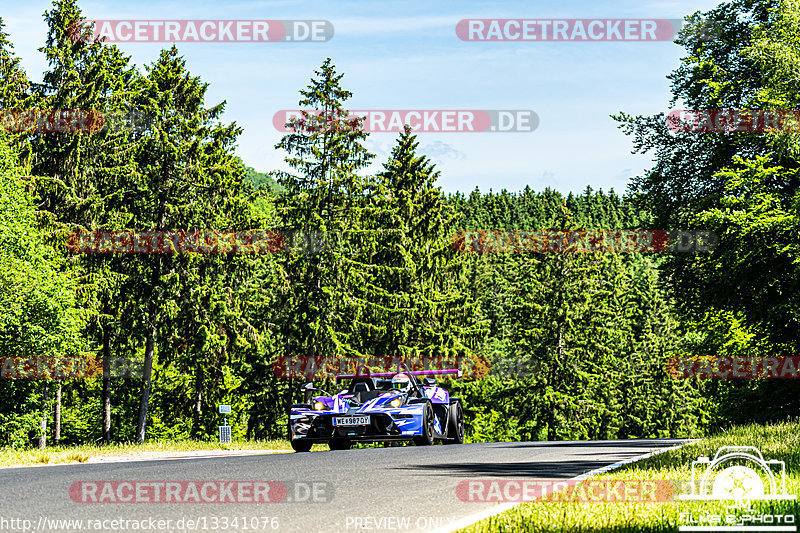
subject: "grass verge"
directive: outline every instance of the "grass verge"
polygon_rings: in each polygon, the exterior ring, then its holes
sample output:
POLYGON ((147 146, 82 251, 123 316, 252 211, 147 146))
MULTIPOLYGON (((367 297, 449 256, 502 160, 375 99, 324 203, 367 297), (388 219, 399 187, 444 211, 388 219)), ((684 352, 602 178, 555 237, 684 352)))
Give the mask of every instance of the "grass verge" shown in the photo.
MULTIPOLYGON (((289 442, 284 439, 261 441, 235 441, 229 444, 222 444, 212 441, 162 441, 146 442, 140 445, 129 443, 116 443, 105 446, 89 445, 48 447, 43 450, 37 449, 0 449, 0 467, 51 464, 80 463, 88 462, 92 457, 128 457, 140 455, 144 456, 153 452, 179 452, 211 450, 292 450, 289 442)), ((320 446, 312 449, 316 450, 328 449, 320 446)))
MULTIPOLYGON (((736 508, 726 506, 731 502, 683 501, 624 503, 533 501, 524 503, 508 511, 477 523, 459 531, 471 533, 484 533, 528 531, 535 532, 678 532, 679 526, 732 525, 732 521, 746 526, 783 525, 800 522, 800 507, 797 501, 759 501, 751 500, 748 507, 736 508), (763 524, 753 520, 763 519, 763 524)), ((756 446, 761 452, 765 460, 775 459, 786 462, 786 490, 789 494, 800 495, 800 421, 788 421, 767 426, 753 425, 737 427, 687 445, 679 449, 664 453, 593 478, 597 480, 669 480, 677 482, 691 480, 691 463, 701 456, 713 456, 721 446, 756 446)))

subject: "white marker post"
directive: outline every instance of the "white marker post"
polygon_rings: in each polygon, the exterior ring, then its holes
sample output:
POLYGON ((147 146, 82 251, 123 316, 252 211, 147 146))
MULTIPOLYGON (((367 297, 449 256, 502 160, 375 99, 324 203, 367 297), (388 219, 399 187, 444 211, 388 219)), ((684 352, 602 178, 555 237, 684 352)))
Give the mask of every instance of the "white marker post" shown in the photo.
MULTIPOLYGON (((224 421, 222 426, 219 426, 219 443, 231 443, 231 427, 227 425, 227 416, 224 416, 224 421)), ((231 405, 219 405, 219 413, 224 415, 231 414, 231 405)))

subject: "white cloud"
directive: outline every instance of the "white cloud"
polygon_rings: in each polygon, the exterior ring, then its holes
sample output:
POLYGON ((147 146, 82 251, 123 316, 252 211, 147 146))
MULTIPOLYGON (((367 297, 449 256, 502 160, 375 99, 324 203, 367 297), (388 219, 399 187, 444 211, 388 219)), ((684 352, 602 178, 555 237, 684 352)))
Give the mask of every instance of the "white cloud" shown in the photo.
POLYGON ((431 143, 422 145, 418 148, 418 152, 427 156, 435 162, 441 163, 446 159, 463 159, 467 157, 467 154, 458 150, 451 145, 438 140, 431 143))

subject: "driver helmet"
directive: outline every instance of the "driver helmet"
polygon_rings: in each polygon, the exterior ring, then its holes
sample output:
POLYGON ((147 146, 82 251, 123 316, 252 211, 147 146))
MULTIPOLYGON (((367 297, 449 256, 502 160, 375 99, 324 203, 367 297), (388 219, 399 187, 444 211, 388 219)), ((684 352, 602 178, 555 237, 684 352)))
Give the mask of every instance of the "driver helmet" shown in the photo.
POLYGON ((392 379, 391 388, 395 390, 407 390, 410 384, 410 378, 407 374, 403 373, 397 373, 392 379))

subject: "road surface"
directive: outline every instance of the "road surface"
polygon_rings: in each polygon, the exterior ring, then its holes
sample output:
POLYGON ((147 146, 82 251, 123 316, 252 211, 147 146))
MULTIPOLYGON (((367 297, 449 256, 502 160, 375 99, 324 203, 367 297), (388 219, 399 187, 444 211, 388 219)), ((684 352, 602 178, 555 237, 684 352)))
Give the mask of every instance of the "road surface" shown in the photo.
POLYGON ((0 531, 111 531, 269 531, 292 532, 391 531, 428 531, 498 505, 493 502, 466 502, 457 497, 456 487, 460 481, 478 479, 566 479, 614 463, 681 443, 672 439, 647 440, 507 443, 420 447, 397 447, 236 457, 146 461, 121 463, 60 465, 0 470, 0 531))

